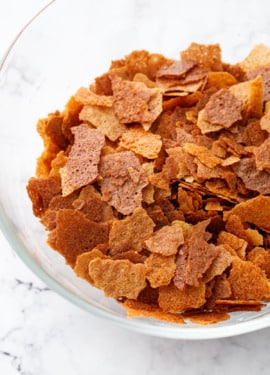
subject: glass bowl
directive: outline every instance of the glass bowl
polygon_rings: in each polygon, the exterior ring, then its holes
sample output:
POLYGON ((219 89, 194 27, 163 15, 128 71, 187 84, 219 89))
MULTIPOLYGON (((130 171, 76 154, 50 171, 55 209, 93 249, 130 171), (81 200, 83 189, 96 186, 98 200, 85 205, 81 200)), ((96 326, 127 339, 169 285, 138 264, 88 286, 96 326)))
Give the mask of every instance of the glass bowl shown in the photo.
POLYGON ((171 58, 178 58, 180 50, 185 49, 193 41, 209 44, 219 42, 223 51, 223 61, 234 62, 242 60, 256 43, 270 44, 267 15, 268 2, 263 0, 258 8, 256 1, 245 1, 245 9, 239 18, 243 3, 230 0, 225 2, 200 1, 184 2, 175 0, 159 1, 149 1, 101 0, 93 2, 86 0, 58 0, 52 2, 31 21, 12 45, 1 64, 0 81, 1 124, 0 129, 0 210, 1 228, 13 248, 22 259, 48 286, 73 303, 91 313, 137 331, 158 336, 179 339, 205 339, 225 337, 249 332, 270 326, 270 303, 261 312, 239 312, 231 314, 231 319, 214 325, 204 326, 193 324, 180 325, 144 318, 127 319, 125 311, 113 300, 104 297, 102 292, 92 287, 83 280, 76 277, 60 255, 49 248, 46 243, 47 235, 42 226, 32 213, 31 203, 27 195, 25 187, 30 176, 34 175, 37 156, 42 152, 42 142, 36 131, 37 119, 63 107, 71 95, 81 86, 87 86, 97 76, 108 70, 111 60, 120 58, 136 49, 146 49, 152 52, 162 53, 171 58))

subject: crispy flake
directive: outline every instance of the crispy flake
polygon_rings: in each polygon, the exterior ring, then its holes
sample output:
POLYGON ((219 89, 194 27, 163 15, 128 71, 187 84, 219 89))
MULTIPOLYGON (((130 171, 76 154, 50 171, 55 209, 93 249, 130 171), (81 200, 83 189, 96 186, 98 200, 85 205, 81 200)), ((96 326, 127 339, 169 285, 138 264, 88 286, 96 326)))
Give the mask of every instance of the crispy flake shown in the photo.
POLYGON ((209 219, 194 226, 190 236, 187 240, 186 244, 188 249, 188 254, 185 272, 185 283, 192 286, 192 285, 197 286, 199 285, 199 281, 207 270, 208 270, 214 260, 219 254, 219 250, 213 244, 209 244, 206 239, 210 233, 205 232, 205 228, 209 223, 209 219))
POLYGON ((246 72, 247 72, 270 65, 270 49, 266 46, 263 44, 259 44, 254 47, 246 58, 240 63, 239 64, 242 69, 246 72))
POLYGON ((190 154, 197 157, 200 161, 201 163, 205 164, 208 168, 213 168, 223 162, 220 158, 216 156, 204 146, 199 146, 195 144, 191 143, 186 143, 183 148, 186 151, 190 154))
POLYGON ((263 271, 256 265, 249 261, 243 261, 238 258, 234 258, 232 264, 232 268, 228 279, 231 285, 233 298, 237 300, 269 300, 270 296, 270 282, 266 278, 263 271))
POLYGON ((102 197, 105 202, 107 202, 123 214, 127 215, 133 212, 135 208, 139 207, 141 205, 142 197, 142 190, 148 183, 147 177, 144 172, 138 159, 132 151, 126 151, 107 155, 106 155, 101 158, 100 169, 100 173, 102 177, 101 186, 102 197))
POLYGON ((265 171, 259 171, 256 166, 255 162, 253 158, 242 158, 239 162, 233 165, 233 169, 237 176, 241 178, 244 183, 246 188, 255 191, 259 192, 261 194, 270 194, 270 174, 265 171))
POLYGON ((210 281, 215 277, 222 274, 231 264, 233 259, 233 257, 226 249, 226 248, 221 245, 217 246, 219 252, 217 256, 214 260, 210 267, 207 271, 203 279, 206 283, 210 281))
POLYGON ((104 95, 98 95, 84 87, 80 87, 77 91, 74 96, 75 99, 79 102, 84 105, 98 106, 107 107, 112 107, 113 105, 113 98, 112 96, 104 95))
POLYGON ((258 68, 247 73, 247 78, 250 80, 254 79, 258 76, 261 76, 263 81, 263 88, 264 93, 263 100, 266 101, 270 100, 270 66, 265 66, 267 67, 258 68))
POLYGON ((182 60, 178 61, 174 61, 171 65, 167 67, 162 67, 159 71, 158 70, 157 77, 172 78, 177 78, 183 76, 195 66, 195 62, 191 60, 182 60))
POLYGON ((151 219, 147 214, 145 210, 141 208, 136 208, 132 215, 127 217, 122 220, 116 220, 113 222, 109 237, 109 244, 111 252, 114 253, 126 251, 132 249, 137 251, 141 251, 143 247, 144 241, 153 233, 154 223, 151 219))
POLYGON ((270 138, 268 135, 268 138, 258 147, 254 147, 253 151, 255 158, 256 165, 259 171, 265 170, 270 170, 270 155, 269 151, 270 143, 270 138))
POLYGON ((184 243, 184 240, 182 228, 179 226, 174 225, 172 226, 165 226, 154 233, 152 236, 145 241, 146 248, 153 253, 161 254, 165 256, 169 256, 177 253, 178 247, 184 243))
POLYGON ((33 212, 35 216, 40 217, 44 214, 47 209, 52 198, 57 195, 61 194, 61 182, 58 176, 53 176, 46 178, 32 178, 28 181, 27 190, 29 196, 32 202, 32 206, 33 212))
POLYGON ((197 286, 187 286, 181 290, 172 284, 166 286, 160 287, 159 291, 159 295, 158 302, 161 309, 166 312, 175 313, 183 311, 188 309, 195 308, 199 308, 204 305, 205 301, 205 292, 206 288, 204 283, 201 283, 197 286))
POLYGON ((181 58, 184 60, 193 60, 198 64, 205 67, 210 69, 216 71, 222 70, 221 51, 219 44, 205 45, 196 43, 192 43, 186 50, 181 52, 181 58))
POLYGON ((249 252, 246 259, 250 261, 264 271, 268 279, 269 279, 270 275, 270 251, 265 249, 261 247, 255 247, 249 252))
POLYGON ((258 232, 258 230, 249 228, 245 230, 245 233, 247 237, 248 241, 251 245, 252 246, 263 246, 263 235, 258 232))
POLYGON ((90 278, 89 273, 89 269, 88 271, 90 261, 94 260, 92 259, 100 258, 102 259, 109 258, 101 252, 98 248, 95 248, 90 251, 81 254, 77 256, 75 265, 74 270, 77 276, 78 276, 86 280, 91 283, 94 281, 90 278))
POLYGON ((236 97, 227 89, 221 89, 211 96, 208 102, 205 107, 203 114, 203 119, 212 124, 221 126, 225 128, 229 128, 237 121, 242 119, 241 111, 242 107, 241 101, 236 97))
POLYGON ((158 254, 153 253, 146 259, 145 264, 148 268, 147 274, 147 278, 150 283, 151 287, 155 288, 166 285, 170 284, 175 272, 176 267, 175 262, 175 256, 165 256, 158 254))
POLYGON ((126 132, 126 127, 122 124, 121 124, 116 116, 113 108, 107 107, 95 106, 89 105, 85 105, 82 109, 79 116, 80 120, 84 121, 89 123, 99 130, 112 141, 116 141, 120 137, 125 130, 126 132))
POLYGON ((129 123, 138 122, 142 124, 147 131, 152 124, 162 111, 162 91, 159 89, 149 89, 143 82, 134 82, 123 80, 118 76, 112 74, 111 76, 114 99, 114 106, 116 114, 121 123, 129 123))
POLYGON ((162 146, 161 136, 148 132, 143 129, 139 128, 131 128, 122 134, 120 141, 120 146, 132 151, 144 157, 149 159, 153 159, 157 158, 162 146))
POLYGON ((209 72, 207 76, 207 80, 206 89, 212 87, 214 87, 218 89, 226 88, 231 86, 235 84, 237 84, 237 79, 231 74, 227 72, 209 72))
POLYGON ((105 141, 105 137, 99 130, 91 129, 86 125, 81 125, 71 129, 75 137, 74 143, 69 154, 67 162, 60 173, 62 178, 62 185, 63 195, 67 195, 72 191, 95 181, 98 175, 98 167, 101 151, 105 141))
POLYGON ((219 234, 218 239, 218 241, 217 241, 219 245, 228 245, 233 249, 235 250, 237 254, 241 259, 245 259, 246 253, 246 249, 248 244, 245 240, 234 235, 234 234, 223 231, 222 230, 219 234))
POLYGON ((103 290, 106 296, 117 298, 124 297, 132 299, 136 299, 141 291, 146 287, 146 276, 147 268, 142 264, 134 264, 127 260, 116 260, 96 258, 89 263, 89 275, 95 286, 103 290))
POLYGON ((236 98, 242 102, 242 110, 244 110, 248 116, 255 117, 261 117, 262 113, 263 105, 263 97, 264 93, 262 77, 259 76, 252 80, 241 82, 237 84, 230 87, 229 90, 236 98))
POLYGON ((215 132, 220 130, 224 127, 222 125, 214 124, 211 123, 205 119, 205 109, 203 109, 199 112, 198 116, 198 120, 197 125, 203 134, 207 134, 213 132, 215 132))
POLYGON ((103 243, 107 243, 109 238, 109 230, 110 228, 108 223, 98 223, 88 220, 85 215, 78 211, 70 209, 62 209, 57 212, 56 223, 56 243, 57 249, 65 258, 67 263, 74 267, 78 255, 91 250, 97 245, 103 243))
POLYGON ((242 222, 247 222, 256 225, 260 229, 267 231, 265 232, 270 232, 270 197, 262 196, 264 195, 260 195, 256 197, 240 203, 234 206, 231 210, 224 213, 224 219, 227 220, 230 215, 238 215, 242 222))

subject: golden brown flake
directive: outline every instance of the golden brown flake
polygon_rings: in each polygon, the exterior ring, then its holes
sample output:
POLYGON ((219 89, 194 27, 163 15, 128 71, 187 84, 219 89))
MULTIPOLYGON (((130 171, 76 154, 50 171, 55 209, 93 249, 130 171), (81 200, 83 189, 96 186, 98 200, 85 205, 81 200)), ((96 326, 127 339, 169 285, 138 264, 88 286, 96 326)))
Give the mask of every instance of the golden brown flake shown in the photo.
POLYGON ((136 299, 141 291, 146 287, 146 276, 147 268, 142 264, 134 264, 127 260, 116 260, 96 258, 89 263, 89 275, 95 286, 103 290, 106 296, 117 298, 124 297, 132 299, 136 299))
POLYGON ((113 222, 109 237, 109 245, 112 253, 123 252, 131 249, 139 251, 143 248, 144 241, 153 233, 154 223, 151 219, 147 214, 145 210, 141 208, 136 208, 131 216, 127 216, 124 220, 116 220, 113 222))
POLYGON ((178 249, 184 242, 183 232, 181 227, 176 225, 170 226, 165 226, 158 230, 149 238, 145 242, 146 248, 153 253, 162 254, 160 255, 168 256, 176 254, 178 249))

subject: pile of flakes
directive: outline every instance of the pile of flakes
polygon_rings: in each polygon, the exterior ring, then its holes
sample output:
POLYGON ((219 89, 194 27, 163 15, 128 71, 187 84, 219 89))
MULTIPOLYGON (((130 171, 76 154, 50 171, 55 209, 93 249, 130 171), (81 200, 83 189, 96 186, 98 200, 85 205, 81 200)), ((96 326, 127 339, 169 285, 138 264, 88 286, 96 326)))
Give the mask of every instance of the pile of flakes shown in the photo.
POLYGON ((87 88, 80 88, 70 99, 62 113, 57 111, 38 121, 37 129, 44 142, 44 151, 38 160, 36 177, 30 179, 27 188, 35 214, 49 232, 48 241, 51 247, 63 255, 76 274, 118 301, 131 317, 140 315, 177 323, 185 323, 187 319, 202 324, 215 323, 229 318, 229 312, 247 310, 258 311, 270 297, 270 49, 264 45, 257 45, 241 63, 232 65, 222 62, 220 46, 192 43, 181 55, 181 60, 174 60, 142 50, 133 52, 123 59, 112 62, 109 71, 99 77, 87 88))

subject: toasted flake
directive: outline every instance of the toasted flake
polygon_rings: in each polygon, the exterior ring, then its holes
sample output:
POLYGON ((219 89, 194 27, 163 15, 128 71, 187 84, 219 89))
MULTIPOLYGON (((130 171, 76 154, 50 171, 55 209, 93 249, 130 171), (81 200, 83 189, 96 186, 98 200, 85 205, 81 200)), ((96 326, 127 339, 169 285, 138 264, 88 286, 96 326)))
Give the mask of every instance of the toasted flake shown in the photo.
POLYGON ((191 43, 189 47, 184 51, 181 52, 181 58, 184 60, 192 60, 200 65, 210 69, 216 71, 222 70, 221 51, 219 44, 206 45, 195 43, 191 43))
POLYGON ((224 219, 227 220, 230 215, 238 215, 242 222, 247 222, 256 225, 260 229, 267 231, 265 232, 270 232, 270 197, 260 195, 256 197, 240 203, 234 206, 230 211, 224 212, 224 219))
POLYGON ((240 218, 236 215, 230 215, 227 220, 225 226, 226 231, 233 234, 238 237, 238 238, 243 239, 250 244, 250 239, 240 218))
POLYGON ((166 285, 170 284, 175 272, 176 267, 175 262, 175 256, 165 256, 158 254, 153 253, 146 259, 145 264, 148 269, 147 274, 147 278, 150 283, 151 287, 155 288, 166 285))
POLYGON ((140 317, 140 316, 148 318, 152 318, 172 323, 183 324, 185 324, 185 322, 182 316, 183 315, 177 314, 167 313, 161 310, 158 306, 137 301, 133 300, 128 300, 127 298, 127 300, 123 302, 121 306, 125 308, 127 312, 128 317, 132 318, 135 317, 140 317))
POLYGON ((185 92, 186 95, 182 95, 181 96, 179 91, 178 93, 179 95, 173 95, 176 93, 166 93, 166 96, 177 96, 163 102, 163 110, 165 111, 174 109, 176 107, 190 107, 194 106, 198 102, 202 95, 200 91, 195 91, 189 94, 185 92))
POLYGON ((151 159, 157 158, 162 146, 161 136, 148 132, 143 129, 139 128, 131 128, 122 134, 120 141, 120 146, 121 146, 136 153, 137 154, 141 155, 146 158, 151 159))
POLYGON ((218 165, 222 163, 222 159, 221 159, 216 156, 204 146, 199 146, 195 144, 191 143, 186 143, 183 148, 186 151, 190 154, 197 157, 200 161, 208 167, 213 168, 218 165))
POLYGON ((227 167, 234 164, 238 163, 240 160, 240 158, 236 156, 232 155, 228 157, 229 158, 224 159, 221 165, 223 166, 221 167, 227 167))
POLYGON ((230 283, 224 273, 222 276, 217 276, 215 282, 215 284, 213 290, 213 295, 216 300, 219 299, 223 299, 230 298, 232 293, 230 283))
POLYGON ((154 196, 155 192, 154 186, 150 184, 143 188, 142 193, 142 201, 150 205, 151 204, 155 202, 154 196))
POLYGON ((28 181, 27 190, 29 196, 32 202, 32 206, 33 212, 35 216, 40 217, 44 214, 47 209, 52 198, 57 195, 61 194, 61 182, 58 176, 53 176, 46 178, 32 178, 28 181))
POLYGON ((170 65, 167 67, 163 67, 158 71, 157 76, 158 77, 171 78, 177 78, 183 76, 195 66, 195 62, 191 60, 182 60, 178 61, 175 61, 170 65))
POLYGON ((165 256, 169 256, 175 254, 176 254, 179 246, 184 243, 184 240, 182 228, 179 226, 174 225, 172 226, 165 226, 154 233, 152 236, 145 241, 146 248, 153 253, 161 254, 165 256))
POLYGON ((138 122, 142 124, 145 128, 147 130, 162 111, 162 92, 159 88, 152 89, 148 88, 144 83, 131 81, 122 80, 119 76, 111 74, 111 76, 114 99, 114 104, 115 112, 121 123, 129 123, 138 122))
POLYGON ((250 261, 264 271, 268 279, 270 278, 270 251, 265 249, 261 247, 255 247, 249 252, 246 259, 250 261))
MULTIPOLYGON (((186 271, 188 259, 189 251, 188 245, 184 244, 179 251, 179 252, 176 258, 176 267, 175 274, 173 280, 174 285, 179 289, 183 290, 186 285, 186 271)), ((188 234, 187 237, 188 239, 191 231, 191 230, 191 228, 188 234)))
POLYGON ((219 234, 218 239, 218 244, 221 245, 228 245, 233 249, 235 250, 237 254, 241 259, 245 259, 246 254, 246 250, 248 243, 244 240, 243 239, 238 237, 233 234, 223 231, 222 230, 219 234))
POLYGON ((65 165, 67 161, 67 156, 66 156, 64 151, 60 151, 56 156, 51 162, 51 169, 49 175, 50 176, 57 176, 61 178, 60 171, 65 165))
POLYGON ((98 175, 98 167, 101 151, 105 141, 104 135, 99 130, 91 129, 86 125, 81 125, 71 129, 75 137, 74 143, 69 154, 67 162, 60 172, 62 179, 62 183, 63 195, 67 195, 72 191, 95 181, 98 175))
POLYGON ((263 44, 259 44, 254 47, 246 58, 240 63, 239 64, 242 69, 246 72, 247 72, 270 65, 270 48, 263 44))
POLYGON ((219 200, 211 200, 207 202, 205 206, 205 210, 210 211, 223 211, 223 207, 220 202, 219 200))
POLYGON ((178 80, 179 79, 174 80, 170 79, 159 78, 156 83, 157 85, 162 91, 165 96, 185 96, 190 93, 194 93, 200 90, 204 84, 206 75, 206 73, 200 76, 202 77, 197 77, 190 81, 178 80))
POLYGON ((247 77, 249 80, 254 79, 258 76, 261 76, 263 81, 263 87, 264 91, 263 100, 266 101, 270 100, 270 66, 266 66, 264 67, 255 69, 247 73, 247 77))
POLYGON ((214 87, 218 89, 226 88, 238 83, 235 77, 231 74, 227 72, 216 72, 212 71, 214 72, 209 72, 207 76, 207 80, 206 89, 212 87, 214 87))
POLYGON ((185 284, 191 285, 198 286, 200 282, 199 281, 207 270, 208 270, 215 258, 218 256, 219 252, 215 245, 208 243, 205 238, 210 234, 205 231, 205 227, 209 224, 209 220, 206 221, 199 223, 193 227, 193 230, 187 240, 186 244, 188 248, 188 254, 186 267, 185 272, 185 284))
POLYGON ((265 171, 259 171, 256 166, 255 162, 253 158, 242 158, 239 162, 233 165, 233 169, 237 176, 241 178, 245 185, 245 187, 251 190, 256 191, 262 194, 270 194, 270 174, 265 171))
POLYGON ((126 251, 132 249, 137 251, 141 251, 143 247, 144 241, 153 233, 154 223, 147 214, 145 210, 141 208, 136 208, 132 215, 127 217, 122 220, 117 220, 113 222, 109 237, 109 244, 111 252, 114 253, 126 251))
POLYGON ((166 286, 160 287, 159 291, 159 295, 158 302, 161 309, 166 312, 175 313, 183 311, 189 309, 194 308, 198 308, 204 305, 205 301, 205 292, 206 288, 204 283, 201 283, 197 286, 187 286, 182 290, 178 289, 177 287, 172 284, 166 286))
POLYGON ((90 251, 81 254, 77 256, 75 265, 74 270, 77 276, 78 276, 86 280, 91 283, 94 281, 90 278, 89 273, 89 269, 88 271, 90 261, 94 260, 92 259, 100 258, 102 259, 109 258, 101 252, 98 248, 95 248, 90 251))
POLYGON ((84 87, 80 87, 77 91, 74 96, 75 99, 79 102, 84 105, 98 106, 107 107, 112 107, 113 105, 113 98, 112 96, 104 95, 99 95, 84 87))
POLYGON ((248 242, 253 246, 263 246, 263 235, 258 232, 258 230, 249 228, 245 230, 245 233, 248 239, 248 242))
POLYGON ((198 116, 198 120, 197 125, 203 134, 207 134, 209 133, 218 131, 222 129, 224 127, 221 125, 213 124, 206 120, 205 117, 205 109, 203 109, 199 112, 198 116))
POLYGON ((155 88, 157 87, 155 82, 149 79, 148 76, 142 73, 136 73, 134 77, 133 76, 133 81, 136 82, 141 82, 145 84, 148 88, 155 88))
POLYGON ((263 105, 263 83, 262 78, 263 77, 259 76, 252 80, 241 82, 237 84, 230 87, 229 90, 236 98, 242 102, 242 109, 245 110, 248 116, 257 117, 261 117, 262 113, 263 105))
POLYGON ((143 254, 133 250, 129 250, 124 252, 119 252, 111 256, 113 257, 110 257, 114 260, 126 259, 133 263, 144 263, 145 259, 146 261, 147 256, 143 254))
POLYGON ((80 120, 84 121, 89 123, 99 130, 112 141, 116 141, 122 134, 127 129, 124 125, 120 123, 114 112, 114 108, 97 106, 88 105, 84 105, 81 111, 79 116, 80 120))
POLYGON ((219 252, 217 256, 206 273, 203 279, 206 283, 210 281, 215 277, 222 274, 231 264, 233 259, 233 257, 226 249, 226 248, 219 244, 218 248, 219 252))
POLYGON ((268 135, 268 137, 260 146, 256 147, 253 148, 253 151, 255 158, 256 165, 259 171, 265 170, 270 170, 270 155, 269 151, 270 143, 270 138, 268 135))
POLYGON ((126 151, 107 155, 106 155, 101 158, 100 169, 100 173, 102 177, 101 186, 102 198, 116 209, 123 214, 127 215, 133 212, 135 208, 140 207, 142 200, 142 190, 148 183, 148 179, 144 172, 138 159, 132 151, 126 151))
POLYGON ((97 223, 89 220, 80 211, 69 209, 62 209, 57 212, 56 223, 56 243, 57 249, 65 258, 67 263, 74 267, 78 255, 91 250, 97 245, 103 243, 107 243, 109 238, 109 223, 97 223))
POLYGON ((270 298, 270 282, 266 278, 263 271, 256 265, 249 261, 243 261, 238 258, 235 258, 232 263, 232 268, 228 279, 231 285, 233 298, 237 300, 264 300, 270 298))
POLYGON ((95 286, 103 290, 106 296, 117 298, 124 297, 132 299, 136 299, 141 291, 145 288, 146 284, 145 280, 147 269, 143 264, 134 264, 127 260, 116 260, 96 258, 89 263, 89 276, 93 281, 95 286))
POLYGON ((105 222, 114 219, 112 207, 105 202, 101 200, 101 197, 97 191, 91 191, 90 187, 94 187, 90 184, 81 190, 80 195, 76 200, 74 200, 72 204, 74 208, 84 213, 88 219, 97 222, 105 222))
POLYGON ((195 211, 194 200, 192 195, 188 192, 180 187, 179 186, 177 194, 177 199, 179 204, 179 208, 182 212, 189 213, 187 212, 195 211))
POLYGON ((221 126, 225 128, 229 128, 238 120, 242 119, 241 111, 242 105, 241 101, 236 97, 227 89, 221 89, 211 96, 209 100, 204 109, 203 115, 203 119, 212 124, 221 126))

